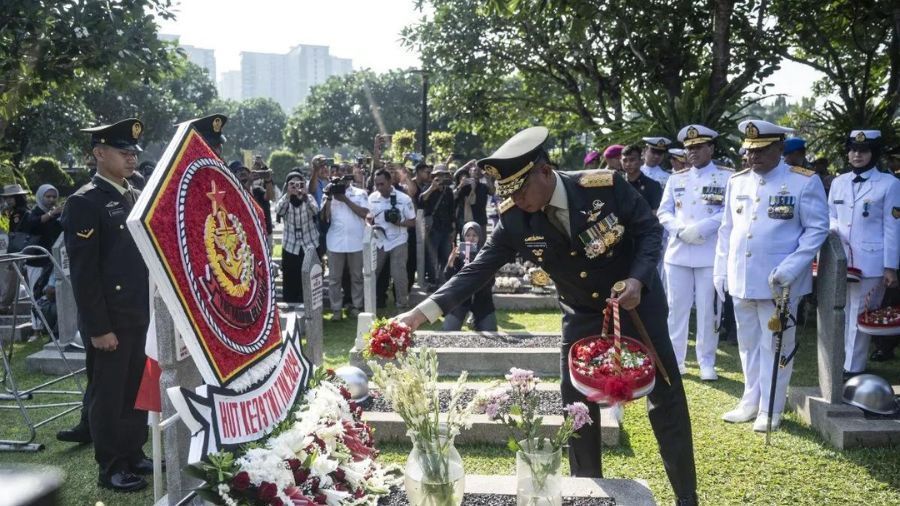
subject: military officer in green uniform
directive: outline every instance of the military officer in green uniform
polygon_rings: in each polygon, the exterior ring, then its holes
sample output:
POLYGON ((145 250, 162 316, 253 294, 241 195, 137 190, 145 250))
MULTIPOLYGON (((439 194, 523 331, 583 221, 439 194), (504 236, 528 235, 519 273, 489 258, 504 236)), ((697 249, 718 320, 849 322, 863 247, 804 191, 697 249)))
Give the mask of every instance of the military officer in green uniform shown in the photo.
POLYGON ((126 181, 136 168, 143 123, 136 119, 127 119, 114 124, 83 129, 90 134, 93 154, 97 161, 97 172, 91 181, 68 198, 63 215, 65 242, 70 259, 71 282, 78 311, 80 333, 85 338, 87 386, 86 399, 90 434, 93 440, 96 460, 99 466, 98 486, 129 493, 146 487, 147 481, 137 474, 152 473, 152 465, 141 450, 147 439, 147 412, 133 408, 146 358, 144 350, 149 319, 148 271, 140 253, 126 226, 126 219, 139 193, 126 181))
MULTIPOLYGON (((545 127, 531 127, 516 134, 489 157, 478 162, 484 172, 498 181, 497 193, 506 199, 500 206, 501 220, 479 255, 424 302, 397 317, 415 329, 426 321, 436 321, 489 282, 500 267, 519 256, 541 265, 556 283, 562 312, 561 389, 564 404, 586 399, 574 388, 569 377, 567 359, 569 347, 580 338, 600 333, 607 297, 617 297, 624 310, 636 308, 670 377, 671 386, 659 374, 648 403, 650 420, 659 443, 661 456, 679 504, 696 504, 696 479, 690 421, 683 386, 666 326, 667 303, 657 271, 661 246, 662 228, 646 201, 625 179, 609 170, 562 172, 551 162, 543 146, 549 134, 545 127), (624 280, 625 290, 614 295, 612 286, 624 280)), ((573 476, 600 477, 602 473, 598 405, 588 402, 594 423, 579 430, 580 437, 570 440, 569 457, 573 476)), ((622 330, 625 335, 639 336, 629 317, 622 315, 622 330)))

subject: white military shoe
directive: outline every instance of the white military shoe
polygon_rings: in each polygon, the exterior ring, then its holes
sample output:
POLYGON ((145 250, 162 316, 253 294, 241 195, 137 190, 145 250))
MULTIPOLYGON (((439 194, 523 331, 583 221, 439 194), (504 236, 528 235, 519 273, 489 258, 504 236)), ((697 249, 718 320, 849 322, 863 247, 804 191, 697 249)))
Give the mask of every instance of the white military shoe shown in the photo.
POLYGON ((714 367, 700 367, 700 379, 704 381, 717 381, 718 377, 714 367))
POLYGON ((722 420, 731 423, 744 423, 753 420, 757 415, 758 410, 757 406, 751 406, 739 404, 736 408, 722 415, 722 420))
MULTIPOLYGON (((760 412, 757 417, 753 425, 753 430, 757 432, 765 432, 767 427, 767 414, 760 412)), ((771 425, 773 431, 777 430, 780 425, 781 415, 779 414, 773 414, 772 417, 772 427, 771 425)))

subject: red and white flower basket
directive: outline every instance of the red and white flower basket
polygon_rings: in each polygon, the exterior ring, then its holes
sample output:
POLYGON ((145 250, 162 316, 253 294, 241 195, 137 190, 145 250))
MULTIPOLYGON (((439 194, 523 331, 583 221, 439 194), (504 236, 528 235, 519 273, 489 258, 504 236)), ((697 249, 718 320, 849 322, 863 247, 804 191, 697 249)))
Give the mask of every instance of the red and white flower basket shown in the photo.
POLYGON ((628 402, 648 395, 655 386, 656 365, 644 345, 638 340, 622 335, 620 330, 618 302, 614 299, 605 309, 602 333, 598 336, 589 336, 578 341, 570 347, 568 358, 569 371, 572 384, 592 402, 610 405, 628 402), (611 329, 612 333, 608 333, 607 329, 611 329))
POLYGON ((859 315, 857 321, 859 330, 871 335, 900 335, 900 306, 891 306, 875 310, 865 311, 859 315))

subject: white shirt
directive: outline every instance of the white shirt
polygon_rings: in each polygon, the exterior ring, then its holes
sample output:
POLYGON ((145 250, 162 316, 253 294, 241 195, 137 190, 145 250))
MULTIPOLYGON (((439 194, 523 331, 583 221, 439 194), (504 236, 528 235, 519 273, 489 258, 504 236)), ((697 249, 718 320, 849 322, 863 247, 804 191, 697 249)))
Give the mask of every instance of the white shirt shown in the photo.
POLYGON ((643 164, 640 169, 643 174, 657 182, 665 189, 668 180, 671 174, 667 172, 660 167, 659 166, 649 167, 643 164))
POLYGON ((387 222, 384 213, 392 207, 390 201, 391 197, 396 197, 396 207, 401 213, 401 221, 415 219, 415 213, 412 202, 409 196, 393 188, 389 197, 385 197, 377 190, 370 194, 368 198, 370 212, 374 217, 375 237, 377 246, 387 252, 408 242, 408 228, 387 222))
POLYGON ((722 220, 726 185, 733 172, 721 169, 711 162, 700 169, 695 167, 672 174, 664 190, 658 213, 659 220, 668 233, 668 241, 664 259, 667 264, 696 268, 713 266, 718 229, 722 220), (687 226, 697 227, 702 244, 689 244, 676 237, 677 233, 687 226))
POLYGON ((828 212, 822 180, 803 168, 791 168, 782 161, 766 175, 757 174, 748 169, 736 174, 728 180, 722 224, 719 229, 713 276, 726 276, 728 290, 733 296, 745 299, 772 299, 772 294, 768 282, 770 274, 776 273, 778 277, 790 285, 791 297, 798 297, 810 293, 812 286, 811 263, 828 235, 828 212))
POLYGON ((849 172, 838 176, 833 180, 828 199, 830 222, 830 229, 836 232, 843 243, 849 266, 861 269, 864 277, 882 277, 885 268, 897 269, 900 258, 900 182, 894 176, 878 171, 875 167, 859 175, 867 181, 853 183, 856 174, 849 172))
MULTIPOLYGON (((362 251, 365 226, 365 221, 351 210, 348 205, 332 198, 330 209, 330 225, 326 237, 327 250, 339 253, 350 253, 362 251)), ((348 185, 346 192, 347 198, 356 205, 368 208, 368 197, 366 191, 348 185)))

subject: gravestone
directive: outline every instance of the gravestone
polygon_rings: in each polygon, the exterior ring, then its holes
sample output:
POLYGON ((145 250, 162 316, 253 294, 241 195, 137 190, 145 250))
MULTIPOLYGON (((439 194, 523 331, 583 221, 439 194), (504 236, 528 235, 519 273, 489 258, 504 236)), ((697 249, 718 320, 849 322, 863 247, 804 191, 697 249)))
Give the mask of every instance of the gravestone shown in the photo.
POLYGON ((377 245, 374 238, 374 231, 373 227, 367 225, 364 232, 363 243, 363 271, 364 293, 364 312, 374 314, 376 310, 377 265, 377 245))
MULTIPOLYGON (((165 420, 176 414, 173 404, 166 392, 168 388, 180 386, 186 388, 193 389, 204 383, 194 363, 184 351, 182 341, 175 328, 171 315, 162 299, 158 295, 154 300, 155 317, 154 321, 157 338, 158 354, 158 361, 161 372, 160 379, 160 394, 162 402, 161 420, 165 420)), ((163 442, 165 451, 167 470, 165 474, 167 491, 164 503, 171 506, 176 504, 200 484, 199 480, 192 478, 182 471, 187 464, 190 446, 191 432, 184 423, 177 422, 170 425, 163 431, 163 442)), ((203 502, 196 500, 197 505, 203 502)))
POLYGON ((818 266, 816 296, 818 304, 817 321, 817 346, 818 376, 822 397, 830 403, 835 404, 841 403, 841 392, 843 384, 843 365, 845 356, 844 339, 845 310, 847 283, 846 279, 847 267, 847 259, 839 238, 831 233, 820 251, 818 266))
POLYGON ((69 258, 65 246, 62 233, 53 246, 53 254, 63 272, 56 272, 56 293, 58 337, 60 345, 65 346, 71 343, 82 344, 78 331, 77 321, 78 317, 73 290, 70 279, 69 266, 69 258))
POLYGON ((307 250, 301 268, 301 275, 303 286, 304 310, 304 328, 306 329, 307 353, 314 364, 321 365, 324 359, 323 332, 323 323, 322 319, 323 307, 323 271, 318 256, 314 250, 307 250))

